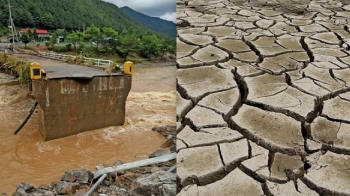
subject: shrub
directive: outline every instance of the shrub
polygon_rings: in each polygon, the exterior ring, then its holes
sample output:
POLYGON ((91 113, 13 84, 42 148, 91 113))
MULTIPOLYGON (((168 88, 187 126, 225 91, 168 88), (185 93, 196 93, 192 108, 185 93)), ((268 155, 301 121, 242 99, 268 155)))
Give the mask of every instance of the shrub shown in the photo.
POLYGON ((34 51, 34 49, 30 47, 26 47, 23 49, 28 50, 34 51))
POLYGON ((75 63, 79 65, 80 64, 84 62, 84 57, 82 56, 77 56, 75 60, 75 63))
POLYGON ((85 43, 81 42, 79 43, 79 47, 77 51, 78 52, 83 53, 87 52, 86 51, 85 43))
POLYGON ((66 47, 67 51, 71 51, 72 50, 71 46, 72 48, 72 44, 68 44, 64 47, 66 47))
POLYGON ((48 42, 45 43, 46 47, 48 47, 52 45, 52 43, 48 41, 48 42))
POLYGON ((106 54, 108 52, 106 48, 98 48, 97 51, 98 49, 98 53, 102 54, 106 54))
POLYGON ((86 65, 86 66, 90 67, 94 65, 95 63, 95 61, 94 60, 90 60, 86 65))
POLYGON ((65 46, 61 47, 54 47, 53 46, 52 51, 60 53, 58 52, 68 52, 69 51, 67 47, 65 46))
POLYGON ((4 53, 0 53, 0 59, 1 67, 8 71, 12 74, 19 78, 19 80, 21 83, 25 83, 30 77, 30 63, 27 61, 14 56, 7 55, 4 53))
POLYGON ((66 62, 70 63, 74 63, 75 59, 70 56, 66 59, 66 62))

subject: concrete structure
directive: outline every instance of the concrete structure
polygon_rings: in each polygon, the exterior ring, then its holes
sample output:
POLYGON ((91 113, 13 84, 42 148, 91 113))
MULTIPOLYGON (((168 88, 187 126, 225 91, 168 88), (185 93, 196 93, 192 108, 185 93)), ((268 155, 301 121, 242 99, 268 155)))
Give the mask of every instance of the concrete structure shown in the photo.
POLYGON ((123 125, 125 118, 125 107, 126 99, 131 88, 132 77, 123 73, 113 74, 106 74, 104 71, 92 68, 80 66, 64 64, 60 65, 42 65, 43 69, 47 72, 47 79, 32 80, 33 94, 38 102, 38 107, 40 118, 39 129, 45 140, 50 140, 64 137, 82 132, 110 126, 123 125))

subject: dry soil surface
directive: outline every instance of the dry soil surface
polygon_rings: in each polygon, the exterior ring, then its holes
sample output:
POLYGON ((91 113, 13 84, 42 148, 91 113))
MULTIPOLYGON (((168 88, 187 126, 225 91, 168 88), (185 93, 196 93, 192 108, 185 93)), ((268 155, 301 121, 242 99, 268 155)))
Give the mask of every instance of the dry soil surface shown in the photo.
POLYGON ((299 1, 286 2, 276 1, 183 0, 177 0, 177 23, 178 27, 177 46, 177 86, 178 92, 177 115, 178 130, 177 141, 177 173, 180 186, 179 195, 220 195, 265 196, 278 195, 282 196, 311 195, 350 195, 350 54, 349 49, 350 39, 349 30, 350 6, 338 1, 299 1))

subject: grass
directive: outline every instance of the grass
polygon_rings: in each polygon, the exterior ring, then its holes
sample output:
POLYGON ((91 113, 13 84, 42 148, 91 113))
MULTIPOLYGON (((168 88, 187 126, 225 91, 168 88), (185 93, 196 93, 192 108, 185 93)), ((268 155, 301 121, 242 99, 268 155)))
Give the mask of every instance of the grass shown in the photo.
POLYGON ((35 49, 31 47, 27 47, 29 46, 25 47, 20 47, 25 50, 29 50, 34 51, 35 49))
POLYGON ((9 55, 8 55, 5 53, 0 53, 0 63, 1 69, 3 69, 13 75, 14 75, 20 79, 18 80, 22 83, 25 83, 30 77, 30 62, 29 62, 24 59, 9 55))

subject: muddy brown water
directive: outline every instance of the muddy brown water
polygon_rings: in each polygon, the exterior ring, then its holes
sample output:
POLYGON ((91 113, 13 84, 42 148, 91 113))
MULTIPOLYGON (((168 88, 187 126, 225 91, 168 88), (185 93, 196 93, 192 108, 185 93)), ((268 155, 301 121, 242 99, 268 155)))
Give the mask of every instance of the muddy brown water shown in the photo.
POLYGON ((124 125, 89 131, 68 137, 45 142, 38 131, 38 115, 36 111, 17 136, 12 133, 20 126, 21 122, 25 119, 35 101, 27 96, 27 86, 13 82, 13 78, 5 73, 0 73, 0 193, 12 194, 21 182, 28 182, 36 186, 43 185, 48 185, 53 181, 59 181, 64 172, 71 169, 88 168, 95 171, 95 166, 102 164, 106 166, 112 166, 118 159, 125 163, 147 158, 150 154, 159 148, 167 140, 158 133, 151 131, 152 127, 175 124, 176 97, 175 92, 175 66, 141 66, 134 74, 132 88, 127 100, 126 111, 126 120, 124 125))

